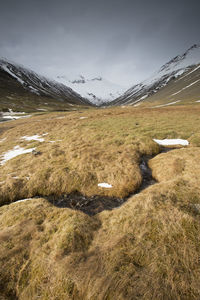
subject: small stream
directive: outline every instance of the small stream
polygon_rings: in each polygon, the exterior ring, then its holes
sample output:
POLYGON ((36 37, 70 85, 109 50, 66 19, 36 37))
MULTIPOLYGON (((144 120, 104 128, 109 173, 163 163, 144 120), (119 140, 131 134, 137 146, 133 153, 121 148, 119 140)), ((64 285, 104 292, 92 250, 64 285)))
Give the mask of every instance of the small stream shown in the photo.
MULTIPOLYGON (((131 197, 139 193, 148 187, 156 183, 156 180, 152 176, 152 172, 148 165, 149 160, 157 155, 145 155, 141 157, 139 167, 140 165, 141 174, 143 179, 141 185, 136 191, 125 198, 109 197, 105 196, 101 196, 95 195, 96 196, 87 197, 78 192, 73 193, 60 196, 60 197, 55 196, 51 196, 45 197, 48 201, 57 207, 63 208, 67 207, 72 209, 79 210, 91 216, 92 216, 105 210, 111 210, 120 206, 125 202, 131 197)), ((175 149, 177 148, 160 147, 161 151, 158 155, 175 149)))

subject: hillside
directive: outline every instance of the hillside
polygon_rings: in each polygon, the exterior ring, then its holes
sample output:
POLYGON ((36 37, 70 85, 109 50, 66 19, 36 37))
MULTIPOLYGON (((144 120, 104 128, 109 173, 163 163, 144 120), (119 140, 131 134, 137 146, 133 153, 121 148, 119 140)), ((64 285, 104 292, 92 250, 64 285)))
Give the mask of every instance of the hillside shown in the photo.
POLYGON ((177 101, 177 102, 182 101, 191 103, 195 101, 199 100, 200 90, 200 45, 195 45, 190 48, 183 54, 177 56, 161 67, 159 71, 155 72, 151 77, 141 83, 134 86, 127 91, 122 95, 112 102, 111 101, 111 105, 138 105, 149 102, 156 105, 168 104, 177 101))
POLYGON ((50 110, 64 110, 71 106, 75 105, 87 106, 91 104, 85 99, 84 99, 70 88, 66 86, 41 76, 30 70, 14 63, 9 62, 5 60, 0 60, 0 110, 6 110, 10 108, 14 110, 25 111, 36 111, 37 109, 50 110))

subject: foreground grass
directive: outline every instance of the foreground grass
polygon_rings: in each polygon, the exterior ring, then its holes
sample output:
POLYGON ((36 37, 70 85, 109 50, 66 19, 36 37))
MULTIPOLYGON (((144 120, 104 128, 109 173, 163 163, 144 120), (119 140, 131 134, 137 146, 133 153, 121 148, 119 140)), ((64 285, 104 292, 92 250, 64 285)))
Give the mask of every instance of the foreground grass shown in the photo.
POLYGON ((16 157, 1 167, 0 202, 4 204, 18 199, 41 195, 39 199, 5 205, 0 208, 0 299, 92 299, 199 299, 200 253, 200 188, 199 170, 200 164, 200 119, 198 106, 156 109, 117 108, 102 110, 90 110, 86 112, 58 113, 34 117, 28 120, 20 120, 0 125, 1 135, 0 139, 6 138, 0 145, 2 153, 18 145, 25 147, 36 147, 42 154, 36 155, 28 154, 16 157), (155 185, 132 197, 122 206, 109 212, 105 211, 92 218, 80 212, 65 208, 57 208, 41 197, 51 194, 57 195, 74 191, 78 191, 86 195, 98 194, 102 195, 123 197, 137 189, 141 182, 139 163, 140 156, 147 154, 155 154, 159 152, 159 146, 153 142, 151 138, 186 138, 191 142, 189 147, 158 155, 149 162, 154 176, 159 182, 155 185), (46 134, 44 143, 19 140, 23 135, 46 134), (113 189, 102 189, 97 186, 98 182, 107 182, 113 185, 113 189))

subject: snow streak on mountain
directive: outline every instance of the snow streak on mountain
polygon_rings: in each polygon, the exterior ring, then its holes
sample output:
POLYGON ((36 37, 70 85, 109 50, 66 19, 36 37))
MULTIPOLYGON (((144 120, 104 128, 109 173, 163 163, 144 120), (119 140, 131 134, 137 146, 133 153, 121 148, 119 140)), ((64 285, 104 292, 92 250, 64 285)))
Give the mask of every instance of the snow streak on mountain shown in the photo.
POLYGON ((190 48, 183 54, 177 56, 161 67, 159 71, 155 73, 149 78, 145 80, 139 84, 135 85, 111 103, 113 105, 117 105, 128 104, 135 105, 153 95, 169 84, 169 82, 179 77, 185 73, 188 75, 194 72, 200 68, 200 45, 195 44, 190 48), (187 72, 191 70, 191 73, 187 72), (193 67, 196 66, 196 68, 193 67))

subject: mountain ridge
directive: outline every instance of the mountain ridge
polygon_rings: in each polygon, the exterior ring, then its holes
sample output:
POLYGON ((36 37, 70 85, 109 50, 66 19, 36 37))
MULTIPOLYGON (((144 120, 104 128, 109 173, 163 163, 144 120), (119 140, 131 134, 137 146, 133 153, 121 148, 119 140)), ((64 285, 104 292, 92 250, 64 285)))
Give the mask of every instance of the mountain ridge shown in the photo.
POLYGON ((156 72, 152 74, 152 76, 145 80, 140 83, 133 86, 129 89, 122 95, 109 104, 112 105, 122 105, 127 104, 134 105, 145 100, 145 101, 149 98, 156 94, 165 87, 171 82, 182 75, 187 73, 188 71, 192 71, 194 66, 197 66, 197 69, 195 71, 199 69, 200 59, 200 44, 195 44, 188 49, 181 55, 179 55, 173 58, 165 64, 156 72))
POLYGON ((0 84, 1 94, 6 97, 10 97, 9 93, 8 86, 12 86, 12 90, 14 89, 16 97, 20 96, 23 88, 26 92, 28 98, 28 93, 31 99, 36 99, 39 97, 54 99, 59 102, 71 105, 92 105, 88 100, 83 98, 69 87, 39 74, 19 64, 10 61, 4 58, 0 58, 0 78, 1 76, 0 84), (13 81, 11 83, 11 77, 13 81))

